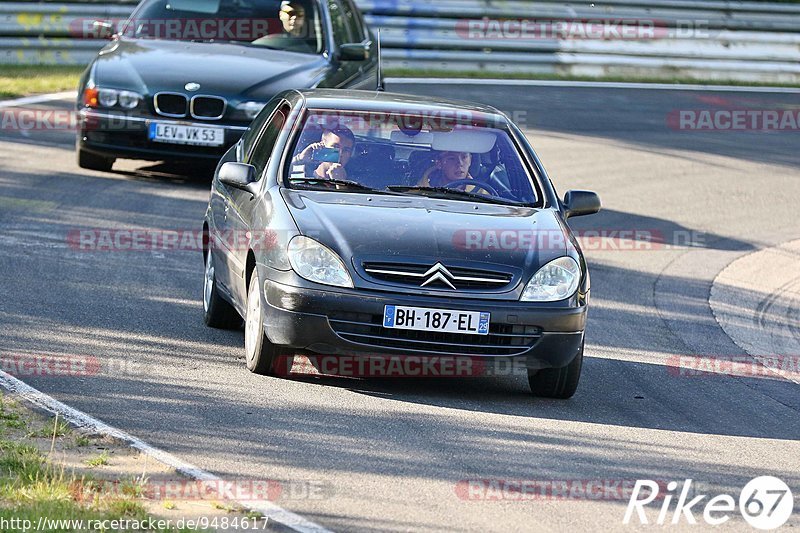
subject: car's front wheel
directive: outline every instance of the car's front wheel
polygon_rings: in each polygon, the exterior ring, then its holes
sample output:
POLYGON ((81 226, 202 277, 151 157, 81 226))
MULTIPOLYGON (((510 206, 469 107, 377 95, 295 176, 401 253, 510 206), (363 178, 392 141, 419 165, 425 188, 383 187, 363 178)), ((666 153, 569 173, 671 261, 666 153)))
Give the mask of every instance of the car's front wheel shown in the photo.
POLYGON ((115 160, 114 158, 110 158, 97 155, 79 148, 77 158, 79 167, 86 169, 105 172, 111 171, 115 160))
POLYGON ((563 399, 571 398, 575 393, 578 385, 582 367, 584 344, 582 343, 579 352, 570 364, 562 368, 554 368, 539 370, 528 370, 528 379, 532 393, 536 396, 548 398, 563 399))
POLYGON ((248 293, 245 326, 245 344, 246 366, 253 373, 267 375, 274 373, 274 364, 280 355, 278 347, 271 343, 264 332, 264 316, 260 291, 260 284, 257 270, 253 270, 248 293))
POLYGON ((212 252, 208 250, 205 263, 203 299, 204 313, 204 320, 206 325, 213 328, 224 329, 235 329, 241 327, 242 319, 232 305, 225 300, 219 293, 216 278, 216 274, 212 252))

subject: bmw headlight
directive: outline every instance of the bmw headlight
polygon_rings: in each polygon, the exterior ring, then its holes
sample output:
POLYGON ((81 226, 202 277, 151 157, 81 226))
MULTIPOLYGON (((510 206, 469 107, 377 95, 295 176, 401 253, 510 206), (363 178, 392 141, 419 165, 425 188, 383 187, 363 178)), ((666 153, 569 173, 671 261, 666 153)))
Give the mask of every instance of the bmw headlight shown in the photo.
POLYGON ((521 297, 521 301, 538 302, 551 302, 563 300, 572 296, 577 290, 580 280, 580 268, 576 261, 570 257, 561 257, 550 262, 539 269, 526 286, 521 297))
POLYGON ((263 110, 266 105, 265 103, 252 101, 247 101, 249 102, 244 102, 237 105, 236 109, 244 114, 244 116, 251 120, 255 119, 258 114, 263 110))
POLYGON ((120 107, 130 110, 136 108, 142 98, 139 94, 134 92, 128 91, 120 91, 118 98, 118 102, 120 107))
POLYGON ((105 108, 114 108, 116 107, 128 110, 132 110, 138 107, 143 98, 141 94, 135 92, 122 90, 94 87, 87 87, 84 93, 84 104, 89 107, 96 108, 100 107, 105 108))
POLYGON ((111 89, 99 89, 99 103, 102 107, 106 107, 108 108, 113 107, 118 103, 119 92, 115 90, 111 89))
POLYGON ((342 261, 335 252, 314 240, 304 236, 295 236, 288 245, 288 256, 291 267, 298 275, 307 280, 325 285, 352 288, 353 284, 352 280, 342 261))

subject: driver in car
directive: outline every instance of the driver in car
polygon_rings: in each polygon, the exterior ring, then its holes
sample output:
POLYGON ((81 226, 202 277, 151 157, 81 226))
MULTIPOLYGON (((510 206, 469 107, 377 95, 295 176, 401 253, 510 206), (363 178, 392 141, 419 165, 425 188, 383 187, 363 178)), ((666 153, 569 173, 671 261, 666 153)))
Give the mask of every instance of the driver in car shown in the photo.
POLYGON ((354 153, 355 137, 350 128, 342 127, 337 128, 324 130, 320 142, 310 144, 292 160, 292 164, 312 164, 320 161, 317 155, 326 150, 339 152, 337 161, 322 161, 314 171, 314 176, 324 179, 348 180, 346 166, 354 153))
POLYGON ((297 0, 285 0, 280 4, 279 19, 281 23, 281 30, 279 34, 267 35, 251 43, 284 50, 308 53, 315 53, 317 48, 317 39, 308 22, 306 8, 297 0))
MULTIPOLYGON (((421 187, 445 187, 449 184, 460 180, 473 179, 469 172, 472 161, 472 154, 468 152, 462 152, 447 151, 438 153, 434 165, 426 171, 418 185, 421 187)), ((468 192, 475 192, 485 194, 489 193, 478 187, 470 185, 464 185, 464 190, 468 192)))

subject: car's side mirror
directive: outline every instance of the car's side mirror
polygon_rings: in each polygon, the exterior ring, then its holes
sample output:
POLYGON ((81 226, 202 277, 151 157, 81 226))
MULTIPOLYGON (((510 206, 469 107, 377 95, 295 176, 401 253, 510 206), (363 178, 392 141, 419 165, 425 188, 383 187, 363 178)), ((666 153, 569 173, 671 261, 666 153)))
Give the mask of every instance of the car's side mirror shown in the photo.
POLYGON ((219 181, 224 184, 231 187, 248 192, 254 196, 257 192, 256 171, 255 167, 247 164, 231 162, 226 162, 220 169, 218 175, 219 181))
POLYGON ((343 44, 339 46, 339 58, 343 61, 364 61, 370 58, 370 49, 371 43, 367 42, 365 43, 357 43, 343 44))
POLYGON ((111 21, 105 20, 96 20, 92 22, 92 28, 93 34, 96 38, 108 40, 112 39, 116 32, 115 24, 111 21))
POLYGON ((570 190, 565 195, 563 205, 564 203, 565 218, 588 215, 598 213, 601 209, 601 202, 599 197, 595 192, 583 190, 570 190))

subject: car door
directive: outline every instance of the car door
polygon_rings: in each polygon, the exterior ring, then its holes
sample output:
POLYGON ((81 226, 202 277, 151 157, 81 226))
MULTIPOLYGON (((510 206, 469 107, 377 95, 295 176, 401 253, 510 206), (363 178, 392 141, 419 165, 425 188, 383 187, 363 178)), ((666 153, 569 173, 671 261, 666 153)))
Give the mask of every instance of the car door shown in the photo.
POLYGON ((335 71, 323 84, 328 87, 340 88, 350 86, 361 77, 364 61, 344 61, 338 58, 340 45, 358 43, 365 41, 364 37, 359 34, 359 29, 356 23, 352 5, 342 0, 327 0, 328 8, 333 34, 336 49, 333 54, 333 64, 335 71))
MULTIPOLYGON (((214 239, 210 249, 213 255, 217 280, 222 285, 223 290, 233 296, 237 278, 229 266, 236 263, 234 255, 236 251, 236 235, 232 227, 236 222, 236 218, 229 215, 237 190, 223 184, 215 177, 212 187, 210 202, 211 215, 210 220, 210 235, 214 239)), ((262 113, 258 115, 240 141, 235 147, 233 158, 236 162, 247 162, 258 139, 264 127, 282 101, 277 98, 267 103, 262 113)))
MULTIPOLYGON (((229 256, 228 268, 230 272, 231 288, 235 298, 242 302, 246 300, 245 274, 249 240, 248 232, 263 232, 266 228, 253 228, 254 213, 261 205, 263 198, 261 194, 254 196, 246 191, 229 188, 230 199, 227 214, 228 226, 233 234, 232 243, 232 252, 229 256)), ((255 141, 249 153, 245 155, 245 162, 255 167, 257 179, 259 183, 263 181, 265 172, 276 142, 285 125, 291 109, 289 102, 282 101, 271 115, 255 141)))

